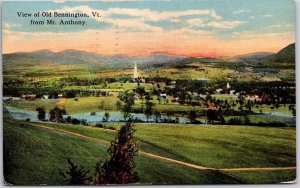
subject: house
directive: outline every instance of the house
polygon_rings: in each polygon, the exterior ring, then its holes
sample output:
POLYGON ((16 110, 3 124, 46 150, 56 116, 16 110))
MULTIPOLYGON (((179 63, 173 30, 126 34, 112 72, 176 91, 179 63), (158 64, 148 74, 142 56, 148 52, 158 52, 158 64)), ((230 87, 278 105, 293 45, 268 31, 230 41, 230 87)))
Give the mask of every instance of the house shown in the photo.
POLYGON ((45 99, 49 99, 49 95, 43 95, 42 98, 45 99))
POLYGON ((247 99, 251 100, 260 99, 261 99, 260 96, 259 96, 256 94, 249 94, 247 97, 247 99))
POLYGON ((171 101, 173 103, 178 103, 179 99, 177 96, 176 98, 172 98, 171 101))
POLYGON ((234 95, 235 91, 236 90, 230 90, 229 93, 230 91, 230 95, 234 95))
POLYGON ((223 89, 219 88, 217 90, 216 88, 216 93, 219 94, 221 93, 223 89))
POLYGON ((167 94, 165 93, 161 93, 160 96, 160 98, 165 99, 167 98, 167 94))
POLYGON ((171 85, 175 85, 176 84, 176 80, 175 82, 174 80, 170 82, 171 85))
POLYGON ((217 109, 217 105, 214 103, 208 103, 207 106, 208 108, 213 109, 217 109))
POLYGON ((31 94, 29 95, 22 95, 21 99, 22 98, 24 100, 35 100, 36 99, 36 95, 35 94, 31 94))
POLYGON ((155 83, 155 82, 151 80, 149 81, 148 82, 148 83, 154 85, 155 83))

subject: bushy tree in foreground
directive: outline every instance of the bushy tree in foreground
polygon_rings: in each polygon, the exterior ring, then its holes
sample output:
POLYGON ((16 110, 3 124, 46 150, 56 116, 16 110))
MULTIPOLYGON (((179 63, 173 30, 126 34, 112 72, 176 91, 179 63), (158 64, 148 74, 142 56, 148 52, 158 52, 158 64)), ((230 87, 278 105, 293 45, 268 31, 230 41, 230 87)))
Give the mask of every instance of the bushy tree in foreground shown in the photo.
POLYGON ((78 165, 74 164, 69 158, 68 160, 69 166, 69 170, 65 173, 61 173, 61 174, 64 178, 71 177, 68 180, 69 184, 72 185, 80 185, 87 184, 91 181, 91 177, 89 176, 88 175, 89 171, 84 170, 82 166, 78 167, 78 165))
POLYGON ((118 134, 118 138, 111 142, 111 146, 109 147, 108 151, 111 157, 111 158, 104 163, 96 165, 96 175, 95 179, 94 184, 127 184, 134 183, 138 181, 138 176, 136 172, 134 172, 135 165, 134 158, 138 153, 136 142, 134 140, 134 133, 135 131, 132 126, 132 122, 128 122, 125 126, 122 127, 118 134))
POLYGON ((118 138, 111 142, 111 145, 107 151, 110 155, 110 159, 103 163, 97 163, 96 168, 95 178, 93 182, 90 181, 91 178, 87 176, 89 171, 85 171, 82 167, 78 168, 78 166, 73 163, 68 159, 69 166, 69 171, 65 174, 61 173, 66 179, 67 175, 71 177, 68 181, 72 185, 76 185, 89 184, 93 183, 97 185, 104 184, 130 184, 134 183, 138 181, 138 176, 136 172, 134 172, 135 165, 134 161, 134 157, 138 154, 137 146, 134 138, 134 134, 135 130, 133 129, 131 120, 127 124, 122 127, 118 134, 118 138))

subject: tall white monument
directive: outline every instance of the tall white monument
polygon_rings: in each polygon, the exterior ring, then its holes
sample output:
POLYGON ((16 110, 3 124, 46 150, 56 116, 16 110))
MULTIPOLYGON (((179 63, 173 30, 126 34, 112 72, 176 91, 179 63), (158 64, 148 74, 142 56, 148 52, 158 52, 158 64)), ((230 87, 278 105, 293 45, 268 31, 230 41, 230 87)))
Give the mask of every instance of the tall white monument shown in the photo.
POLYGON ((134 71, 134 75, 133 76, 135 82, 138 78, 138 74, 137 65, 135 62, 134 71))

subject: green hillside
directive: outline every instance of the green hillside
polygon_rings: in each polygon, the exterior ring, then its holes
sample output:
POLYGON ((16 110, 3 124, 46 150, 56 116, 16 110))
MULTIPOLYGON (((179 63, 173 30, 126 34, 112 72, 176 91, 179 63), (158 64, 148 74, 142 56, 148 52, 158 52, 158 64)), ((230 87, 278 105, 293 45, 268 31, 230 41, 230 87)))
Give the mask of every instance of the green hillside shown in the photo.
MULTIPOLYGON (((4 177, 7 182, 17 185, 38 185, 42 184, 53 185, 62 185, 67 183, 59 173, 67 170, 67 157, 77 163, 81 164, 87 169, 91 170, 90 175, 93 176, 95 164, 99 161, 104 161, 107 157, 106 146, 64 134, 41 129, 33 127, 20 123, 4 122, 4 177)), ((195 170, 190 168, 168 163, 160 160, 139 156, 135 158, 137 166, 136 169, 140 177, 139 183, 148 184, 204 184, 237 183, 232 178, 219 178, 216 174, 212 174, 207 171, 203 171, 195 170)))
POLYGON ((291 44, 281 50, 276 54, 273 56, 271 57, 277 61, 291 63, 295 63, 296 54, 295 53, 295 43, 294 43, 292 44, 291 44))

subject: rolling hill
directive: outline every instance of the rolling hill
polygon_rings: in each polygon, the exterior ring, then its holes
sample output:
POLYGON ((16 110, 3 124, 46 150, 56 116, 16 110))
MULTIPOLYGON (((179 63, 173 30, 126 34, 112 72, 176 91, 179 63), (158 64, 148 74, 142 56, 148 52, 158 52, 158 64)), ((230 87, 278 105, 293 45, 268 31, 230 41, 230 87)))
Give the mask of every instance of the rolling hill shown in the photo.
POLYGON ((252 60, 257 60, 261 59, 266 58, 274 54, 275 53, 269 52, 255 52, 257 53, 252 53, 240 55, 233 57, 234 59, 243 60, 251 61, 252 60))
POLYGON ((293 43, 289 45, 284 48, 277 53, 271 56, 270 58, 275 61, 278 62, 295 63, 296 56, 295 51, 296 53, 295 48, 295 43, 293 43))
POLYGON ((3 59, 4 65, 11 64, 17 65, 18 64, 24 66, 24 60, 37 63, 35 64, 43 64, 47 63, 62 64, 83 65, 88 66, 98 65, 107 66, 114 66, 127 65, 132 63, 147 64, 153 64, 170 62, 179 60, 185 58, 185 57, 162 53, 154 53, 142 56, 128 56, 123 54, 111 55, 101 55, 82 51, 72 50, 66 50, 59 52, 52 52, 48 50, 42 50, 31 52, 20 52, 8 54, 3 54, 3 59))

